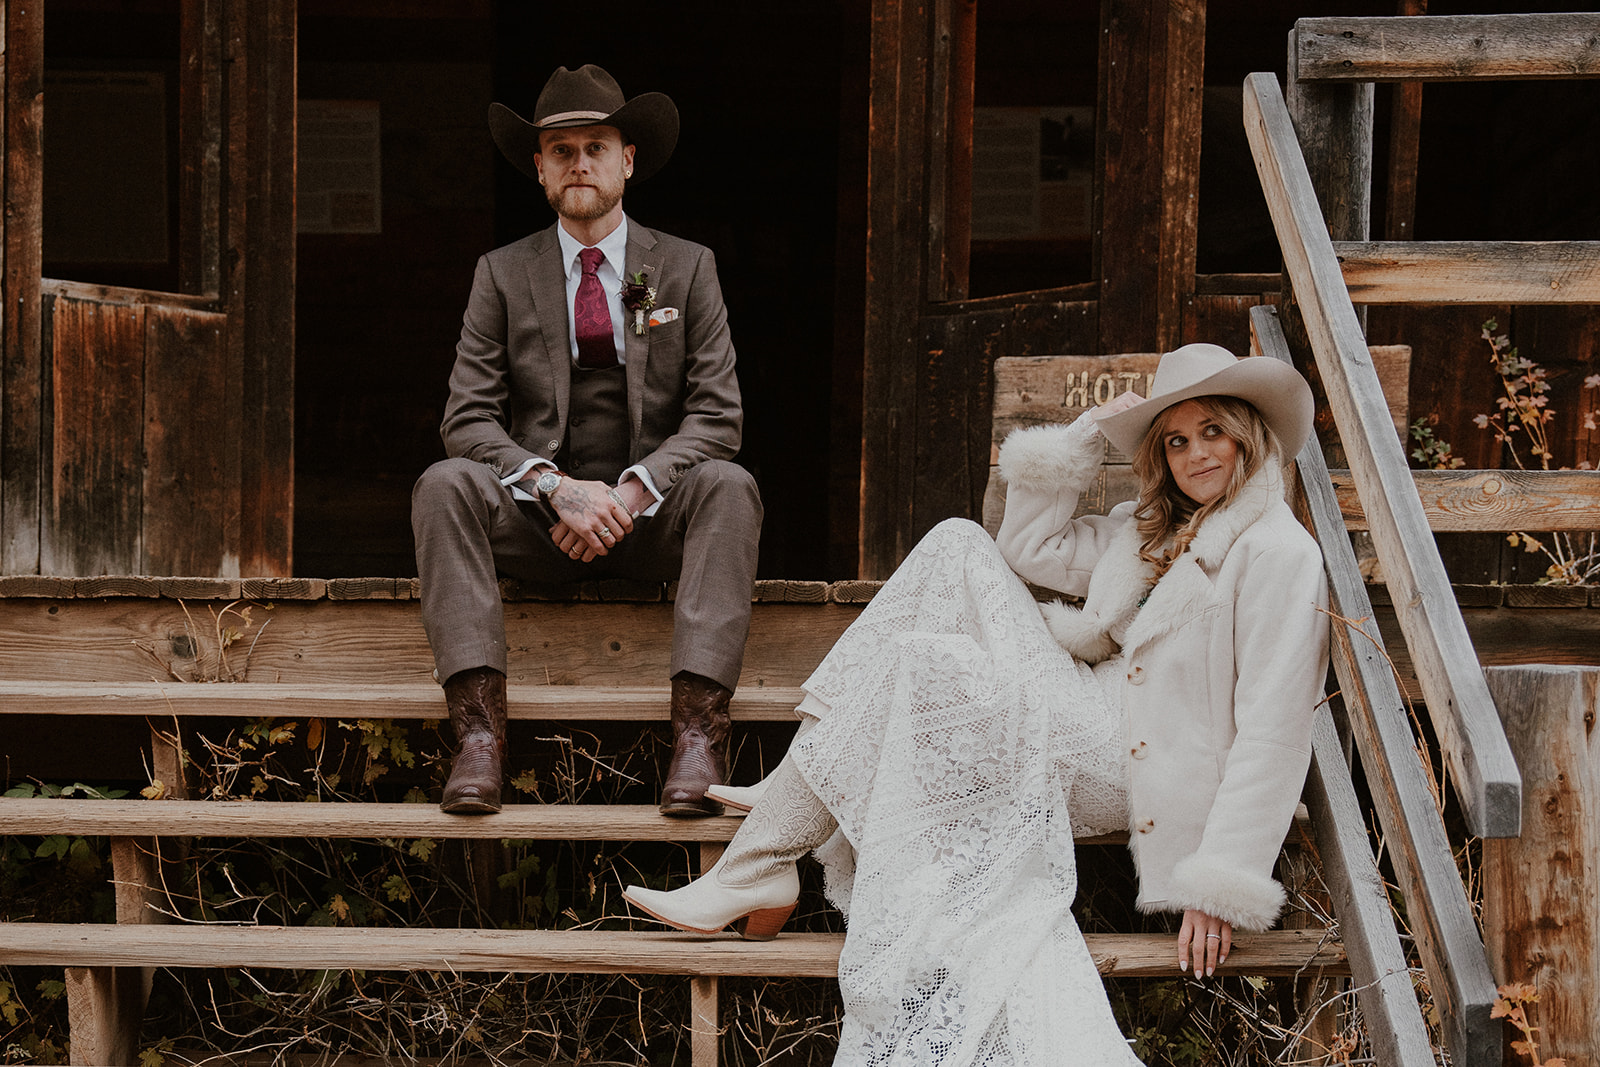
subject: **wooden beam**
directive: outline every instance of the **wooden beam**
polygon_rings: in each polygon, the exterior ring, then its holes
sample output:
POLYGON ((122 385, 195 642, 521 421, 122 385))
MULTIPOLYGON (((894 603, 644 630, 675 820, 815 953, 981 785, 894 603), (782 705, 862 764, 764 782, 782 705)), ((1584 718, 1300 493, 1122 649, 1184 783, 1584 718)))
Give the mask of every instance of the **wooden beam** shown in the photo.
POLYGON ((1150 0, 1109 0, 1102 6, 1097 183, 1096 259, 1100 290, 1099 347, 1102 352, 1169 350, 1181 343, 1183 298, 1193 290, 1198 216, 1197 206, 1206 9, 1204 0, 1155 3, 1150 0))
POLYGON ((3 209, 0 213, 0 574, 39 573, 45 477, 44 438, 48 397, 45 392, 40 283, 42 264, 44 13, 39 2, 4 0, 1 106, 4 113, 3 209))
POLYGON ((1341 17, 1298 19, 1290 37, 1298 61, 1298 78, 1326 81, 1454 81, 1496 79, 1532 80, 1600 77, 1600 13, 1425 16, 1401 19, 1380 17, 1341 17))
MULTIPOLYGON (((1389 240, 1409 240, 1414 237, 1416 196, 1423 93, 1424 83, 1409 81, 1396 84, 1392 91, 1388 143, 1388 175, 1385 220, 1382 236, 1389 240)), ((1399 0, 1397 14, 1410 17, 1426 14, 1428 0, 1399 0)))
MULTIPOLYGON (((1474 915, 1458 872, 1436 799, 1418 756, 1405 704, 1336 503, 1318 444, 1313 438, 1296 459, 1311 529, 1322 547, 1329 580, 1333 668, 1385 840, 1408 910, 1410 922, 1453 1057, 1464 1066, 1489 1067, 1499 1064, 1500 1024, 1490 1017, 1495 991, 1474 915)), ((1291 360, 1274 308, 1258 307, 1250 313, 1254 338, 1264 357, 1291 360)))
POLYGON ((1362 304, 1600 304, 1600 242, 1389 242, 1335 241, 1333 247, 1352 301, 1362 304))
MULTIPOLYGON (((785 933, 768 942, 746 941, 731 933, 708 938, 674 932, 362 928, 195 925, 157 927, 98 924, 0 923, 0 966, 103 966, 236 967, 534 973, 641 974, 836 978, 843 934, 785 933)), ((1262 933, 1236 932, 1232 953, 1217 974, 1288 976, 1319 967, 1329 974, 1349 973, 1342 946, 1323 931, 1270 931, 1262 933)), ((1084 937, 1100 974, 1110 977, 1178 977, 1171 934, 1090 934, 1084 937)))
POLYGON ((1523 833, 1519 839, 1483 842, 1484 922, 1497 981, 1535 985, 1540 997, 1531 1014, 1537 1026, 1540 1057, 1562 1057, 1567 1064, 1600 1063, 1600 867, 1600 764, 1593 741, 1594 724, 1600 713, 1600 668, 1532 665, 1492 669, 1486 672, 1526 782, 1523 833))
MULTIPOLYGON (((1416 470, 1411 473, 1429 528, 1435 532, 1548 532, 1553 531, 1588 532, 1600 525, 1600 471, 1416 470)), ((1354 531, 1370 529, 1351 471, 1334 469, 1329 473, 1347 529, 1354 531)))
POLYGON ((1275 76, 1257 72, 1246 79, 1244 103, 1246 131, 1324 388, 1371 525, 1374 542, 1417 668, 1427 706, 1453 773, 1470 832, 1485 837, 1516 836, 1520 820, 1520 779, 1418 499, 1401 444, 1397 440, 1367 346, 1343 282, 1324 221, 1275 76))
POLYGON ((1312 736, 1313 758, 1304 793, 1314 830, 1321 870, 1350 964, 1351 976, 1377 1061, 1390 1067, 1434 1067, 1433 1047, 1415 993, 1405 952, 1400 943, 1386 887, 1373 857, 1363 809, 1357 799, 1339 738, 1326 706, 1317 713, 1312 736))
MULTIPOLYGON (((221 198, 223 146, 222 0, 182 0, 180 7, 180 51, 183 58, 179 75, 178 131, 179 171, 179 218, 178 239, 179 287, 185 294, 201 294, 213 301, 219 298, 221 274, 221 198)), ((170 294, 163 302, 172 303, 170 294)))

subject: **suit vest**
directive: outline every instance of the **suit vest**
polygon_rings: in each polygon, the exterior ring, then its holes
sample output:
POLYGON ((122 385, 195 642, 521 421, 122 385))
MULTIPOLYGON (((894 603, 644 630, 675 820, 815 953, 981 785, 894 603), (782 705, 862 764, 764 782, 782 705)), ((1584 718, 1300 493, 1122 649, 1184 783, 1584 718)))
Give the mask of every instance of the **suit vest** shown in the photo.
POLYGON ((628 465, 630 434, 625 366, 618 366, 600 370, 572 368, 567 436, 560 465, 563 471, 580 480, 597 480, 613 484, 628 465))

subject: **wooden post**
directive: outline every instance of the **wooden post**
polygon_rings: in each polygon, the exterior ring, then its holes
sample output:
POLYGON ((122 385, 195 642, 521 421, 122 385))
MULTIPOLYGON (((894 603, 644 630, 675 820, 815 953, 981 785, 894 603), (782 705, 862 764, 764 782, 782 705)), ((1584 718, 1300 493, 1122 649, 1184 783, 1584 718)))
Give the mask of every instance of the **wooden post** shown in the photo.
POLYGON ((1539 1058, 1564 1057, 1571 1067, 1600 1062, 1600 801, 1600 743, 1594 732, 1600 709, 1600 667, 1529 665, 1486 669, 1487 679, 1523 778, 1522 834, 1516 839, 1487 839, 1483 842, 1484 926, 1488 951, 1497 982, 1523 982, 1536 986, 1540 1000, 1529 1012, 1537 1027, 1539 1058))
MULTIPOLYGON (((719 978, 715 976, 698 976, 690 978, 690 1007, 691 1067, 717 1067, 719 1060, 720 1016, 719 978)), ((721 842, 700 842, 699 874, 703 876, 721 858, 726 846, 721 842)))
POLYGON ((1198 219, 1197 209, 1206 10, 1205 0, 1174 0, 1165 4, 1145 0, 1107 0, 1102 6, 1098 137, 1096 276, 1100 283, 1099 352, 1165 351, 1181 343, 1183 298, 1193 291, 1198 219))

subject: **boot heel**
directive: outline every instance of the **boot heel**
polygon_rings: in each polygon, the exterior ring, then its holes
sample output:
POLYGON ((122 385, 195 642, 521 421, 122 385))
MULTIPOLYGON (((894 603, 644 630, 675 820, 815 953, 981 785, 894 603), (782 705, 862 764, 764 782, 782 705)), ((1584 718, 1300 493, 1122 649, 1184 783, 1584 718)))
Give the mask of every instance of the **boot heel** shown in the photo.
POLYGON ((774 940, 794 910, 795 903, 782 907, 756 910, 733 923, 733 927, 744 939, 756 941, 774 940))

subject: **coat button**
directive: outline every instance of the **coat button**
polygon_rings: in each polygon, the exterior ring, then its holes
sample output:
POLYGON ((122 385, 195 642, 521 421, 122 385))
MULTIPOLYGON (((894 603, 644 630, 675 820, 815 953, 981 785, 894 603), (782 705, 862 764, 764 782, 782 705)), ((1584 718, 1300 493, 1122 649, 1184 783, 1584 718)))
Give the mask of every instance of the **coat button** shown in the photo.
POLYGON ((1131 756, 1135 759, 1146 759, 1148 743, 1144 741, 1141 741, 1131 749, 1131 756))
POLYGON ((1138 833, 1148 833, 1152 831, 1154 827, 1154 823, 1153 819, 1146 819, 1141 821, 1137 827, 1138 833))
POLYGON ((1127 676, 1130 684, 1137 685, 1141 685, 1144 680, 1144 672, 1142 666, 1134 666, 1127 676))
POLYGON ((547 445, 547 451, 552 454, 559 450, 560 442, 556 440, 550 440, 547 445))

